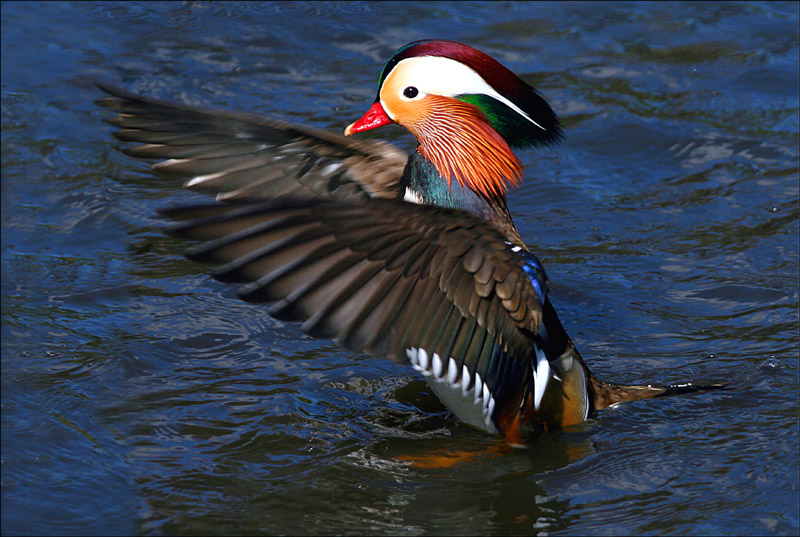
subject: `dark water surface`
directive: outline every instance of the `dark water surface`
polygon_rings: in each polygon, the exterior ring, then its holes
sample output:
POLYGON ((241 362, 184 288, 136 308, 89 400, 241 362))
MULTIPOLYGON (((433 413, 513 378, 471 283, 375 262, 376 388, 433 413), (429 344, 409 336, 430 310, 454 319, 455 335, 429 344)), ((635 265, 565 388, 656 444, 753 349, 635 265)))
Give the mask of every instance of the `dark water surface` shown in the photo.
MULTIPOLYGON (((798 3, 343 3, 2 3, 2 534, 24 534, 756 534, 797 535, 798 519, 798 3), (524 152, 527 180, 509 202, 521 234, 547 266, 561 319, 598 377, 621 383, 731 380, 730 391, 641 402, 605 411, 581 427, 545 435, 529 449, 504 452, 502 442, 457 423, 410 369, 305 337, 296 327, 272 320, 180 255, 185 245, 162 235, 156 207, 205 200, 117 152, 91 80, 111 81, 148 95, 262 114, 339 131, 369 108, 383 63, 399 45, 428 36, 463 41, 486 51, 539 88, 562 117, 567 141, 557 149, 524 152), (472 461, 432 470, 409 464, 410 458, 456 450, 474 451, 472 461)), ((373 133, 410 149, 411 136, 394 126, 373 133)))

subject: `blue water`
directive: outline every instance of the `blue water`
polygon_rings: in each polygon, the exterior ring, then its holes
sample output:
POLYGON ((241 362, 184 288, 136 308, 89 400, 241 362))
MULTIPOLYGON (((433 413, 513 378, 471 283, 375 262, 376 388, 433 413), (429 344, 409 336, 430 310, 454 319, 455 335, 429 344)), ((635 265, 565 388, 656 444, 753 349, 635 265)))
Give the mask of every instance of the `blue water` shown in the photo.
MULTIPOLYGON (((798 531, 798 234, 798 3, 267 3, 3 3, 2 18, 2 534, 659 534, 796 535, 798 531), (163 235, 157 207, 205 200, 117 152, 92 80, 109 81, 150 96, 251 112, 339 131, 369 108, 383 63, 399 45, 429 36, 464 41, 496 57, 539 89, 562 118, 567 138, 560 148, 523 152, 527 180, 509 199, 521 235, 545 264, 561 320, 598 377, 617 382, 731 381, 731 391, 639 402, 605 411, 582 426, 545 435, 529 449, 506 452, 502 442, 457 423, 409 368, 348 351, 270 318, 180 255, 186 245, 163 235), (472 461, 437 470, 410 465, 410 458, 457 450, 473 452, 472 461)), ((399 126, 368 133, 409 149, 413 141, 399 126)))

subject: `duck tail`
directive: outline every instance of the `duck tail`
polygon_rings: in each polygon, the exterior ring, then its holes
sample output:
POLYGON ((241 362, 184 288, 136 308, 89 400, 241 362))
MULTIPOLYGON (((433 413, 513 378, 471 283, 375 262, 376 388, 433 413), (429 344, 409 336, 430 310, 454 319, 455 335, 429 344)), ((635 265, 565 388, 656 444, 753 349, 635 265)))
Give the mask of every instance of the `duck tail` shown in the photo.
POLYGON ((591 374, 589 381, 594 393, 594 409, 599 410, 620 403, 666 396, 679 395, 726 388, 730 383, 703 384, 692 382, 679 383, 666 386, 638 385, 619 385, 605 382, 598 379, 591 374))

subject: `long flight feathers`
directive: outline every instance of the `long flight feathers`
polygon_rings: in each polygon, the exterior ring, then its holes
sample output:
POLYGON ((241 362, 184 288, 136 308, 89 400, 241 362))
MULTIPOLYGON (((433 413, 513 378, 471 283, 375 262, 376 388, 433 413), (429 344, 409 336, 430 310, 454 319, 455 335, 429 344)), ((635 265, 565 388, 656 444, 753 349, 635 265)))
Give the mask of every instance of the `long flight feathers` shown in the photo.
POLYGON ((542 318, 535 291, 511 249, 494 247, 505 238, 491 225, 463 211, 384 200, 347 204, 321 200, 285 200, 274 203, 253 205, 232 209, 168 209, 164 214, 182 222, 170 228, 169 234, 206 241, 189 252, 191 259, 223 265, 214 275, 223 281, 248 282, 238 292, 245 300, 276 302, 270 312, 283 319, 307 322, 305 328, 318 335, 337 338, 347 347, 369 351, 369 347, 389 348, 391 357, 405 361, 405 347, 425 344, 463 347, 472 354, 480 354, 485 336, 490 336, 512 351, 516 359, 526 360, 531 351, 530 334, 537 332, 542 318), (497 291, 510 285, 515 288, 515 296, 510 301, 497 291), (477 340, 467 328, 473 323, 482 333, 477 340), (441 335, 452 331, 458 334, 453 343, 441 335), (516 267, 506 271, 493 270, 501 264, 516 267), (420 258, 431 259, 431 263, 418 263, 420 258), (493 278, 494 274, 505 277, 501 282, 493 278))
POLYGON ((119 128, 113 135, 123 142, 137 142, 143 144, 123 149, 128 154, 139 158, 164 159, 152 166, 154 172, 165 177, 184 179, 187 188, 216 195, 219 200, 252 202, 267 201, 283 196, 331 198, 335 199, 402 198, 401 180, 408 157, 406 153, 387 143, 376 141, 362 141, 324 130, 290 124, 251 114, 226 112, 183 105, 142 97, 108 84, 96 85, 111 96, 97 101, 101 105, 120 114, 107 122, 119 128))

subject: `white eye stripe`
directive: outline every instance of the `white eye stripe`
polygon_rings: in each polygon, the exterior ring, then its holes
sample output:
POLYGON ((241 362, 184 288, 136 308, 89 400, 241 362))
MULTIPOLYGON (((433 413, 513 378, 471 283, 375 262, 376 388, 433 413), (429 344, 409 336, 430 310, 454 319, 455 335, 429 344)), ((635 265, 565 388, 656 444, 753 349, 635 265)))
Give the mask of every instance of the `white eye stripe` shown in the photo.
MULTIPOLYGON (((512 102, 497 92, 475 71, 461 62, 448 58, 436 56, 421 56, 403 59, 397 64, 384 82, 384 88, 393 77, 399 77, 400 98, 406 101, 414 100, 403 96, 404 89, 412 85, 418 89, 419 93, 414 99, 418 99, 425 94, 432 94, 452 97, 463 94, 484 94, 492 97, 502 102, 542 130, 546 130, 512 102)), ((392 116, 391 112, 387 109, 387 113, 392 116)))

